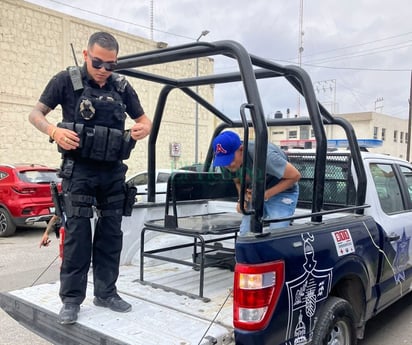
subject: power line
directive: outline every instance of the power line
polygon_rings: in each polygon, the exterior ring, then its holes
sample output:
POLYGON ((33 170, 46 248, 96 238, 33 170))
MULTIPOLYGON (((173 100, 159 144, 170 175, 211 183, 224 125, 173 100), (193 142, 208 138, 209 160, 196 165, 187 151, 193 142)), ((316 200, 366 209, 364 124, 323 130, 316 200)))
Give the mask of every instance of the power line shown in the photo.
MULTIPOLYGON (((412 70, 412 68, 381 68, 359 67, 351 67, 335 66, 331 66, 315 64, 306 63, 302 62, 302 66, 306 66, 310 67, 330 69, 341 70, 348 70, 365 71, 388 72, 408 72, 412 70)), ((226 71, 233 71, 239 66, 236 64, 230 64, 232 65, 227 65, 215 68, 215 71, 223 72, 226 71)), ((296 64, 295 61, 280 59, 271 58, 267 59, 274 62, 281 63, 296 64)))
POLYGON ((349 49, 352 48, 367 45, 392 39, 412 34, 412 32, 408 32, 404 33, 384 38, 366 42, 356 44, 342 47, 336 48, 307 55, 306 54, 306 58, 309 57, 316 55, 325 54, 336 51, 349 49))
MULTIPOLYGON (((55 0, 48 0, 49 2, 57 4, 63 6, 67 7, 104 18, 114 20, 122 23, 127 24, 148 30, 153 30, 165 34, 190 40, 194 40, 195 38, 177 34, 171 33, 171 32, 153 28, 144 25, 138 24, 110 16, 101 14, 75 6, 73 6, 63 2, 55 0)), ((331 66, 319 65, 311 63, 306 63, 302 62, 302 65, 319 68, 349 70, 368 71, 391 72, 409 72, 412 68, 399 69, 383 68, 375 68, 353 67, 347 67, 331 66)), ((384 38, 376 40, 334 49, 322 52, 316 53, 306 56, 306 57, 339 50, 370 44, 412 34, 412 32, 408 32, 402 34, 391 36, 384 38)), ((276 62, 283 62, 295 64, 295 62, 291 60, 285 60, 272 58, 268 59, 276 62)), ((323 59, 332 59, 333 57, 328 58, 323 59)), ((383 48, 387 46, 383 46, 383 48)), ((230 67, 226 68, 229 69, 230 67)))
POLYGON ((412 68, 398 69, 394 69, 386 68, 388 69, 382 68, 375 68, 355 67, 347 67, 329 66, 312 64, 302 63, 302 65, 319 68, 333 69, 340 70, 350 70, 365 71, 386 72, 408 72, 412 70, 412 68))
POLYGON ((48 1, 59 5, 90 14, 98 16, 103 18, 108 19, 114 20, 119 22, 137 27, 150 31, 152 30, 157 32, 173 36, 187 39, 192 41, 196 39, 195 38, 177 34, 162 30, 149 27, 144 25, 138 24, 121 19, 114 17, 94 12, 89 10, 74 6, 55 0, 46 0, 48 1))
POLYGON ((411 46, 412 46, 412 42, 411 41, 408 43, 402 42, 386 46, 368 49, 361 51, 357 53, 349 53, 341 55, 322 58, 317 59, 308 61, 313 63, 313 62, 317 63, 322 62, 329 62, 338 60, 343 59, 348 57, 352 58, 365 56, 368 55, 376 54, 392 50, 397 47, 399 49, 405 48, 411 46))

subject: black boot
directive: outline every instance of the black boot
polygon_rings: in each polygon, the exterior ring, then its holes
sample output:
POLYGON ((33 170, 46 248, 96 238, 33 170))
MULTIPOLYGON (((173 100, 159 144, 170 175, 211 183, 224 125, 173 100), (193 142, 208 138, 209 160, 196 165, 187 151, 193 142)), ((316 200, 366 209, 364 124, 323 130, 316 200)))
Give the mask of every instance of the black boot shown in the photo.
POLYGON ((59 316, 59 320, 60 324, 73 324, 76 322, 80 308, 81 307, 77 304, 73 303, 64 303, 63 306, 60 311, 59 316))
POLYGON ((121 297, 116 294, 116 295, 108 297, 108 298, 95 297, 93 301, 93 302, 96 306, 105 307, 117 312, 128 312, 131 310, 132 306, 128 302, 124 301, 121 297))

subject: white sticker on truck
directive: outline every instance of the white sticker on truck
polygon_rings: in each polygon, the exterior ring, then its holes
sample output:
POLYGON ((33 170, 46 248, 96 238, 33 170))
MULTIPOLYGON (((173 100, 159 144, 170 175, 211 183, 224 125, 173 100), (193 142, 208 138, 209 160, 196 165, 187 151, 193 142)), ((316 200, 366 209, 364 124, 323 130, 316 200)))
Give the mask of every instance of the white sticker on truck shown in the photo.
POLYGON ((349 254, 355 252, 355 250, 352 238, 349 229, 342 229, 344 230, 339 230, 332 233, 332 235, 336 248, 336 249, 338 256, 341 256, 349 254))

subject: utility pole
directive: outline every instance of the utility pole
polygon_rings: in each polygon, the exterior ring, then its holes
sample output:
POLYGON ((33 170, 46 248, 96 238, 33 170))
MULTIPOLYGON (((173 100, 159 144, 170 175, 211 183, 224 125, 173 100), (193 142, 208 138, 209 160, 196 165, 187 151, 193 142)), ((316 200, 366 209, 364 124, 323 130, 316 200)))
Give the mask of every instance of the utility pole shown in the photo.
POLYGON ((378 112, 378 110, 382 113, 383 108, 383 104, 384 98, 383 97, 379 97, 375 100, 374 104, 375 102, 375 112, 378 112))
POLYGON ((408 122, 407 141, 407 155, 406 159, 410 162, 410 156, 411 138, 411 131, 412 113, 412 103, 411 105, 412 99, 412 72, 411 70, 410 89, 410 94, 408 102, 409 104, 409 113, 408 122))
MULTIPOLYGON (((197 101, 196 100, 195 107, 195 162, 193 163, 198 163, 198 150, 199 144, 199 105, 197 101)), ((211 32, 208 30, 203 30, 197 38, 196 41, 198 43, 202 36, 205 36, 211 32)), ((196 58, 196 77, 200 76, 199 75, 199 58, 196 58)), ((199 92, 199 87, 200 86, 196 85, 196 94, 200 93, 199 92)))
POLYGON ((153 5, 154 0, 151 0, 150 3, 150 39, 153 40, 154 38, 153 29, 154 31, 154 3, 153 5))
POLYGON ((330 110, 331 114, 336 114, 337 112, 336 95, 336 79, 329 79, 331 80, 326 80, 318 81, 314 83, 314 87, 315 91, 318 95, 318 100, 325 106, 327 106, 327 104, 330 104, 330 110))
MULTIPOLYGON (((298 51, 298 64, 300 68, 302 64, 302 54, 304 50, 303 45, 303 37, 304 33, 303 28, 303 0, 300 0, 299 17, 299 37, 298 46, 299 44, 298 51)), ((300 117, 301 100, 300 95, 299 93, 298 95, 297 116, 300 117)))

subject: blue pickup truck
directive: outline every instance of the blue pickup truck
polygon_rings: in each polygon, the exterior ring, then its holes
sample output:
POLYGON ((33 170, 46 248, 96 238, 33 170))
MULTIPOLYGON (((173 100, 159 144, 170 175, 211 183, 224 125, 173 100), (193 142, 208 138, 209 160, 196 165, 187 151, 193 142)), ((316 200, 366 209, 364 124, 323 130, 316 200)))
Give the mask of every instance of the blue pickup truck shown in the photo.
POLYGON ((0 307, 20 323, 51 342, 61 344, 155 344, 326 345, 354 345, 363 337, 365 325, 368 320, 409 292, 412 285, 411 252, 410 239, 412 235, 412 165, 402 159, 367 152, 359 144, 351 124, 345 120, 331 115, 316 99, 311 80, 305 71, 296 66, 282 66, 249 53, 236 41, 200 42, 132 55, 119 59, 118 73, 160 84, 161 88, 153 121, 153 129, 148 142, 148 202, 136 204, 131 217, 124 218, 123 225, 124 238, 118 292, 134 306, 130 313, 119 315, 93 305, 91 276, 87 296, 77 323, 68 327, 57 324, 56 320, 60 305, 58 294, 59 283, 44 284, 0 294, 0 307), (211 147, 206 157, 203 172, 174 172, 169 179, 164 203, 155 202, 156 143, 168 97, 172 90, 177 90, 192 98, 221 121, 210 141, 224 129, 232 128, 241 132, 246 147, 253 135, 255 144, 254 177, 265 166, 268 132, 274 128, 312 128, 317 146, 311 150, 287 150, 288 158, 301 172, 299 203, 290 226, 271 232, 266 231, 270 223, 280 219, 263 220, 264 178, 252 179, 251 231, 248 236, 237 237, 241 215, 235 212, 237 193, 232 182, 221 173, 210 169, 213 158, 211 147), (305 100, 308 116, 302 117, 267 119, 263 108, 258 80, 285 79, 305 100), (233 59, 239 66, 239 72, 176 79, 137 69, 148 66, 214 55, 233 59), (240 120, 234 120, 192 90, 194 86, 225 84, 240 83, 244 90, 246 102, 239 105, 240 120), (343 150, 329 150, 326 129, 329 125, 341 128, 346 135, 347 147, 343 150))
MULTIPOLYGON (((316 219, 311 223, 298 224, 275 234, 238 239, 236 246, 237 267, 235 273, 234 323, 237 344, 356 344, 356 339, 362 339, 366 321, 411 291, 412 282, 410 253, 412 194, 412 166, 408 162, 388 156, 362 152, 361 156, 366 176, 366 191, 363 213, 339 215, 336 211, 355 204, 356 187, 359 181, 355 174, 349 152, 328 152, 326 162, 327 173, 325 175, 323 208, 318 213, 324 213, 322 220, 316 219), (254 289, 242 288, 243 281, 250 276, 261 282, 270 280, 270 284, 262 284, 254 289), (257 305, 255 296, 259 296, 261 302, 257 305)), ((315 155, 302 152, 290 154, 290 158, 302 173, 299 213, 311 202, 312 176, 305 175, 307 170, 312 171, 309 161, 314 162, 315 155)))

